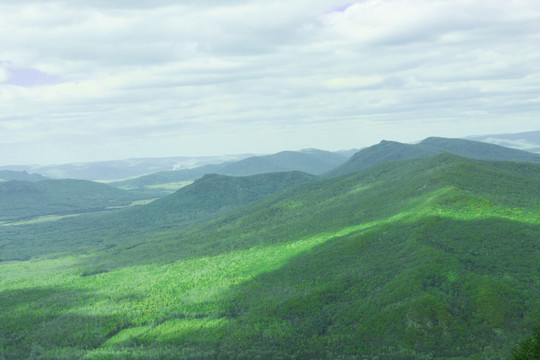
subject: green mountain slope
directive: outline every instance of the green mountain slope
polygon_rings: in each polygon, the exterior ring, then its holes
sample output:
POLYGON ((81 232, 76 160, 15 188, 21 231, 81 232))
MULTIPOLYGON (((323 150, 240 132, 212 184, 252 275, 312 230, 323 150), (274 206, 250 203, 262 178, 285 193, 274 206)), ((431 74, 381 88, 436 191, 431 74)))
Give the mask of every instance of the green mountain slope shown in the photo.
POLYGON ((131 211, 117 215, 123 218, 132 218, 137 217, 149 220, 154 224, 188 222, 208 218, 234 209, 263 198, 280 190, 307 182, 314 181, 317 177, 298 171, 254 175, 242 177, 236 177, 214 174, 207 174, 192 184, 182 188, 173 194, 157 200, 146 206, 129 210, 131 211))
MULTIPOLYGON (((78 236, 98 250, 49 259, 0 263, 0 355, 6 358, 36 357, 137 358, 211 358, 380 359, 498 359, 505 356, 540 318, 540 164, 480 161, 442 154, 430 158, 388 162, 348 175, 306 183, 283 190, 206 221, 122 238, 117 234, 76 232, 78 236)), ((56 222, 56 241, 72 236, 74 218, 56 222)), ((26 230, 38 229, 53 232, 52 228, 29 226, 26 230)), ((3 248, 16 245, 2 241, 3 248)))
POLYGON ((250 157, 239 161, 208 165, 192 169, 186 169, 160 172, 120 182, 114 183, 112 185, 123 188, 141 188, 154 185, 170 183, 174 183, 198 179, 206 174, 213 173, 232 176, 246 176, 265 173, 293 171, 301 171, 310 174, 319 175, 341 164, 347 160, 347 155, 314 149, 299 151, 285 151, 271 155, 250 157))
POLYGON ((103 184, 81 180, 47 180, 35 182, 12 180, 14 181, 0 182, 0 221, 10 221, 40 216, 65 214, 101 210, 114 206, 128 205, 141 196, 103 184))
POLYGON ((477 159, 486 160, 510 161, 527 162, 540 163, 540 154, 532 153, 525 151, 510 148, 498 145, 481 142, 462 139, 454 139, 435 137, 429 137, 418 144, 430 148, 439 150, 442 152, 447 152, 455 155, 477 159))
POLYGON ((38 181, 45 180, 48 178, 41 176, 43 175, 37 174, 29 173, 25 171, 0 170, 0 181, 18 180, 23 181, 38 181))
POLYGON ((430 137, 417 144, 405 144, 389 141, 383 141, 378 144, 362 150, 355 154, 346 162, 340 166, 326 173, 325 176, 330 177, 343 175, 367 168, 387 161, 394 160, 415 159, 428 157, 440 153, 448 153, 473 159, 540 163, 540 155, 497 145, 468 140, 436 137, 430 137))

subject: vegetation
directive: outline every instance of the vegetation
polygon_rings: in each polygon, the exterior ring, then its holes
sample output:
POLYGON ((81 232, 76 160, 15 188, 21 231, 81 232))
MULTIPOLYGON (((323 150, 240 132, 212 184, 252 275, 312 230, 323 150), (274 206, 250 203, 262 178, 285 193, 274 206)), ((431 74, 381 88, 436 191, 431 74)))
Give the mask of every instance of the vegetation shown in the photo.
POLYGON ((428 158, 388 162, 342 176, 319 180, 302 173, 275 174, 239 179, 210 175, 163 199, 140 208, 120 210, 112 214, 88 214, 52 222, 0 227, 0 310, 0 358, 174 359, 267 359, 497 359, 511 355, 512 345, 524 340, 540 317, 540 164, 470 160, 444 153, 428 158), (201 218, 187 218, 186 207, 198 208, 201 218), (168 214, 162 223, 149 216, 154 213, 168 214))
POLYGON ((347 160, 347 156, 340 153, 335 153, 314 149, 309 149, 300 151, 284 151, 271 155, 250 157, 242 160, 203 166, 191 169, 186 169, 171 171, 165 171, 119 182, 113 183, 113 185, 124 189, 139 189, 157 185, 194 180, 211 173, 233 176, 245 176, 275 172, 300 171, 307 173, 316 175, 321 174, 340 165, 347 160))
POLYGON ((540 359, 540 328, 537 328, 532 336, 522 341, 517 348, 513 350, 510 360, 536 360, 540 359))
POLYGON ((46 180, 47 178, 39 174, 32 174, 25 171, 0 170, 0 181, 18 180, 23 181, 37 181, 46 180))
POLYGON ((430 137, 417 144, 403 144, 398 142, 388 141, 383 141, 378 144, 360 151, 343 164, 325 174, 328 177, 343 175, 367 168, 387 161, 424 158, 443 153, 448 153, 473 159, 488 160, 510 161, 540 163, 540 154, 535 154, 524 151, 512 149, 497 145, 462 139, 454 139, 434 137, 430 137))
POLYGON ((103 210, 112 206, 127 205, 136 200, 141 199, 141 195, 135 193, 122 190, 103 184, 81 180, 47 180, 35 182, 13 180, 13 181, 0 182, 0 221, 12 221, 47 215, 63 215, 67 214, 103 210))

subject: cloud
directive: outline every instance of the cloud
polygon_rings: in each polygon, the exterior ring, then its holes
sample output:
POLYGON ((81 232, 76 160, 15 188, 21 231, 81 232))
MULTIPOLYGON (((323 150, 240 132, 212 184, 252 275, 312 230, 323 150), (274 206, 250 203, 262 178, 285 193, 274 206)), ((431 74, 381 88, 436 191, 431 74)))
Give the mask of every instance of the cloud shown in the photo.
POLYGON ((4 135, 0 142, 1 153, 36 146, 40 151, 23 151, 18 159, 0 157, 0 162, 52 162, 39 154, 55 154, 53 162, 87 160, 94 156, 115 158, 141 156, 194 155, 233 152, 266 152, 305 147, 337 148, 365 146, 379 141, 381 136, 407 141, 431 135, 462 136, 474 133, 533 130, 537 124, 540 78, 538 40, 540 33, 540 4, 535 1, 370 0, 351 2, 333 0, 263 1, 256 0, 220 1, 48 1, 25 0, 14 2, 0 1, 0 32, 11 36, 1 36, 0 73, 0 127, 4 135))

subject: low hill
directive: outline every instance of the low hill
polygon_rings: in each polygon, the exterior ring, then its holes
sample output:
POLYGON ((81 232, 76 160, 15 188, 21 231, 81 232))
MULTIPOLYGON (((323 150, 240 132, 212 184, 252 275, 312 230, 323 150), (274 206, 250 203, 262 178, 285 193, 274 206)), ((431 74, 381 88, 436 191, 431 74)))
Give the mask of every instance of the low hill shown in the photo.
POLYGON ((138 195, 103 184, 81 180, 47 180, 35 182, 13 180, 13 181, 0 182, 0 221, 10 221, 48 215, 60 215, 91 211, 102 210, 112 206, 128 205, 133 201, 141 198, 138 195))
POLYGON ((117 215, 122 217, 152 219, 153 223, 175 223, 200 220, 223 213, 261 199, 280 190, 315 180, 315 176, 297 171, 289 172, 270 173, 240 177, 236 177, 214 174, 207 174, 190 185, 184 187, 172 194, 157 200, 148 205, 135 209, 130 209, 129 213, 117 215))
POLYGON ((120 188, 129 189, 142 188, 154 185, 180 182, 194 180, 211 173, 233 176, 246 176, 267 173, 293 171, 299 171, 315 175, 321 174, 343 163, 348 159, 346 155, 340 153, 336 153, 314 149, 309 149, 300 151, 284 151, 271 155, 259 156, 255 156, 240 160, 218 164, 206 165, 198 168, 159 172, 137 178, 114 183, 110 184, 120 188))
POLYGON ((24 171, 1 170, 0 171, 0 181, 18 180, 23 181, 37 181, 46 180, 47 178, 39 174, 31 173, 24 171))
POLYGON ((390 141, 382 141, 378 144, 362 150, 353 155, 349 160, 340 166, 324 174, 327 177, 338 176, 350 173, 370 167, 391 160, 398 160, 424 158, 441 153, 448 153, 473 159, 540 163, 540 154, 536 154, 524 151, 508 148, 502 146, 463 139, 444 138, 436 137, 430 137, 417 144, 406 144, 390 141))
MULTIPOLYGON (((54 357, 138 359, 182 357, 188 359, 220 358, 347 359, 499 359, 508 356, 512 347, 530 333, 528 329, 537 325, 540 314, 540 241, 540 164, 482 161, 442 153, 428 158, 386 162, 343 176, 309 182, 288 188, 201 222, 121 237, 91 221, 85 225, 93 232, 77 231, 73 238, 74 219, 59 220, 55 228, 39 226, 18 227, 20 234, 1 235, 3 251, 28 240, 24 230, 35 233, 33 249, 82 242, 88 246, 83 254, 73 251, 64 257, 0 263, 0 355, 7 358, 54 357)), ((194 198, 201 198, 225 179, 210 175, 192 188, 194 198)))

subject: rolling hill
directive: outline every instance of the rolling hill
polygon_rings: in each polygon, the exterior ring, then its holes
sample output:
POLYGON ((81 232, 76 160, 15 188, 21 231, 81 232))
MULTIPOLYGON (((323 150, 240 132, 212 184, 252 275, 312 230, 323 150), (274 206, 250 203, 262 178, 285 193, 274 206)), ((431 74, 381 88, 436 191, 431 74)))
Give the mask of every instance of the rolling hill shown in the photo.
POLYGON ((398 160, 424 158, 441 153, 448 153, 473 159, 540 163, 540 154, 536 154, 524 151, 509 148, 497 145, 462 139, 458 139, 434 137, 430 137, 417 144, 406 144, 390 141, 382 141, 378 144, 362 150, 353 155, 348 161, 323 175, 327 177, 337 176, 346 174, 370 167, 391 160, 398 160))
MULTIPOLYGON (((31 241, 45 252, 58 243, 84 242, 84 252, 72 250, 60 255, 19 262, 0 262, 0 355, 8 359, 25 357, 139 358, 204 358, 363 359, 498 359, 508 355, 514 343, 527 336, 540 317, 540 239, 540 164, 472 160, 445 153, 425 158, 386 162, 346 175, 299 184, 268 195, 202 221, 140 232, 135 221, 133 234, 123 237, 104 226, 109 216, 86 217, 88 232, 74 230, 83 225, 80 217, 51 223, 10 227, 10 241, 1 241, 2 249, 17 248, 30 231, 40 235, 31 241)), ((186 205, 179 194, 192 192, 193 199, 210 194, 219 183, 236 188, 246 180, 235 181, 214 175, 202 179, 161 203, 159 210, 173 212, 186 205)), ((229 189, 219 196, 227 205, 229 189)))
POLYGON ((47 180, 34 182, 13 180, 0 183, 0 221, 12 221, 47 215, 61 215, 101 210, 114 206, 130 205, 134 200, 142 199, 140 195, 112 187, 104 184, 81 180, 47 180))
POLYGON ((31 173, 24 171, 1 170, 0 171, 0 181, 18 180, 23 181, 37 181, 46 180, 47 178, 39 174, 31 173))
POLYGON ((348 159, 346 155, 340 153, 336 153, 314 149, 309 149, 300 151, 286 151, 270 155, 250 157, 242 160, 210 165, 206 165, 198 168, 159 172, 137 178, 110 184, 118 187, 127 189, 142 188, 154 185, 180 182, 194 180, 211 173, 233 176, 245 176, 275 172, 299 171, 315 175, 321 174, 343 163, 348 159))

